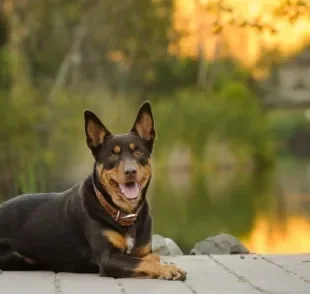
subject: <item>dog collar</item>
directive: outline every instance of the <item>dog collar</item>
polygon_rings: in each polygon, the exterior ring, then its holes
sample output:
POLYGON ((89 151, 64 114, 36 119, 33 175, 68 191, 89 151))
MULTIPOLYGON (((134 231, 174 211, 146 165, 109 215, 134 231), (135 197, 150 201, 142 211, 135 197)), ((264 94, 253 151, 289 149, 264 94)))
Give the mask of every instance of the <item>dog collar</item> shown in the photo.
POLYGON ((94 184, 94 188, 96 196, 101 205, 112 217, 116 222, 123 226, 130 226, 134 224, 143 205, 144 204, 140 205, 136 212, 137 213, 126 214, 119 209, 116 209, 109 204, 104 197, 101 192, 97 189, 95 185, 94 184))

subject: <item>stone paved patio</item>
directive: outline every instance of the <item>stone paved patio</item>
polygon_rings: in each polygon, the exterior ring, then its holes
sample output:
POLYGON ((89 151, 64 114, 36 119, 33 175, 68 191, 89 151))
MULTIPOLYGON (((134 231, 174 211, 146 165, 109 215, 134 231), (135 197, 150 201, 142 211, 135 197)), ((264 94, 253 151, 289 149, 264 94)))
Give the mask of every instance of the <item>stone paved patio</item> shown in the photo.
POLYGON ((121 279, 101 278, 96 275, 43 272, 0 272, 0 294, 90 294, 94 293, 107 294, 192 294, 250 294, 259 293, 310 294, 310 253, 300 255, 223 255, 201 256, 186 256, 165 258, 166 261, 175 263, 189 272, 186 282, 140 279, 121 279))

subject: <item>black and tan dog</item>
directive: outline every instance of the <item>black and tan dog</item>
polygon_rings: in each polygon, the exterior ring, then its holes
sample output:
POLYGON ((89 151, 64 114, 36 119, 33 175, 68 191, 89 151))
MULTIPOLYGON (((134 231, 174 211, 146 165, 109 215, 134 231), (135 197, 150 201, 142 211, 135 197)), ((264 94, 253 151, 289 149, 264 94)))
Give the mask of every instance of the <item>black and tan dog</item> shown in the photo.
POLYGON ((62 193, 34 194, 22 195, 5 202, 0 208, 0 270, 46 270, 82 273, 98 273, 102 276, 119 277, 137 277, 160 278, 172 280, 182 280, 186 279, 186 273, 175 266, 161 263, 159 257, 151 252, 151 235, 152 221, 149 210, 146 194, 151 177, 151 155, 154 141, 156 136, 150 102, 145 102, 140 108, 134 125, 130 132, 124 135, 112 135, 96 116, 90 111, 84 111, 87 144, 95 159, 94 172, 80 184, 62 193))

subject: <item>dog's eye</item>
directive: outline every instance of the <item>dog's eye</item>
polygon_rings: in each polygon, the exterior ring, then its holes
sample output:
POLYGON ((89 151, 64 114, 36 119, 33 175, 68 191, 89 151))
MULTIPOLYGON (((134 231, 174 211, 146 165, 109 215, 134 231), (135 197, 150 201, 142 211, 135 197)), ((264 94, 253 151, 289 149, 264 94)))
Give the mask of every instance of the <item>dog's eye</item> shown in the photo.
POLYGON ((112 153, 108 155, 108 159, 113 160, 115 160, 117 157, 117 155, 113 153, 112 153))
POLYGON ((138 157, 143 155, 143 152, 139 150, 135 150, 134 153, 135 156, 138 157))

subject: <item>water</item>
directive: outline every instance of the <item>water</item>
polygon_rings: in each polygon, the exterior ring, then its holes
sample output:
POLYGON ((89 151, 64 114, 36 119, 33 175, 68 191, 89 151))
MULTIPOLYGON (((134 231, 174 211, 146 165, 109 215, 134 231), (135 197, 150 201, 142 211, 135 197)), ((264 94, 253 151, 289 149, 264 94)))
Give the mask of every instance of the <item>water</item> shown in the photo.
POLYGON ((151 184, 150 197, 154 222, 154 232, 174 239, 184 251, 188 252, 196 242, 210 236, 224 232, 229 233, 237 237, 248 247, 251 252, 262 253, 289 253, 310 252, 310 160, 301 160, 294 158, 278 158, 275 169, 254 174, 247 172, 233 172, 229 170, 208 174, 195 170, 190 172, 182 171, 157 171, 151 184))

